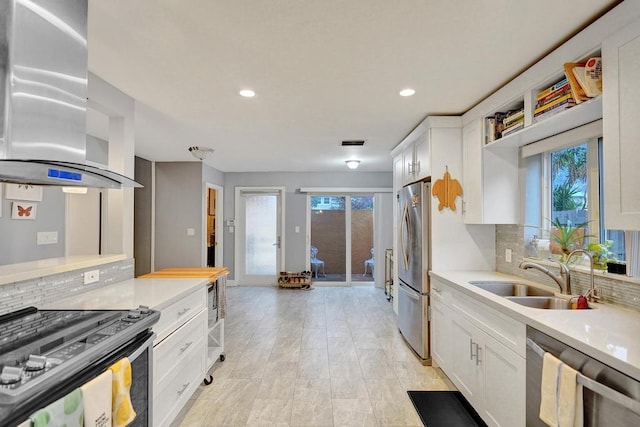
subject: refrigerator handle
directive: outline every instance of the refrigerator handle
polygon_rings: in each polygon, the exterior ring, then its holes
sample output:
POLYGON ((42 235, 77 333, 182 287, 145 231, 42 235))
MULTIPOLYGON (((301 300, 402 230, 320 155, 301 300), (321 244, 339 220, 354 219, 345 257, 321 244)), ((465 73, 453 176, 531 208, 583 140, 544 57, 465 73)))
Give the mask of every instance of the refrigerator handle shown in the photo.
POLYGON ((406 295, 412 299, 419 301, 420 299, 420 294, 419 294, 411 289, 406 285, 400 282, 399 286, 399 290, 403 291, 406 295))
POLYGON ((410 232, 411 224, 411 219, 409 211, 409 207, 408 202, 405 201, 403 208, 401 227, 400 233, 401 241, 401 245, 402 257, 404 264, 405 270, 409 270, 410 255, 409 250, 411 250, 413 237, 410 232), (407 233, 406 234, 409 240, 408 247, 405 241, 405 234, 404 230, 406 226, 407 233))

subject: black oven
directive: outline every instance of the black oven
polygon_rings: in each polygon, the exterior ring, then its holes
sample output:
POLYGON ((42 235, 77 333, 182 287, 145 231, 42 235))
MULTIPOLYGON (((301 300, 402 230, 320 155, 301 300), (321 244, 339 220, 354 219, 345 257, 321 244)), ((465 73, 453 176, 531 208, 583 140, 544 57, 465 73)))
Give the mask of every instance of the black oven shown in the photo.
POLYGON ((116 362, 126 356, 130 361, 132 369, 131 399, 137 415, 131 426, 152 426, 153 336, 151 329, 161 314, 143 307, 132 311, 106 310, 83 311, 79 310, 38 310, 31 308, 8 314, 0 317, 0 425, 5 426, 17 425, 29 418, 31 414, 57 400, 101 374, 116 362))

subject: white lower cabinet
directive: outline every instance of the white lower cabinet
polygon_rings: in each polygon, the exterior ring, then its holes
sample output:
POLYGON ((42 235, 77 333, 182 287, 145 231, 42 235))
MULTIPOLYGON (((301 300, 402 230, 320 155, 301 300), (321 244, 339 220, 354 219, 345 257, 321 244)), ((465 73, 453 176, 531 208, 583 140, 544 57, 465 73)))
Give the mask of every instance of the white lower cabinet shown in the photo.
MULTIPOLYGON (((507 427, 525 426, 525 414, 526 366, 523 347, 520 354, 504 344, 505 336, 514 336, 514 322, 509 322, 508 331, 501 331, 498 313, 490 307, 480 307, 478 302, 443 283, 432 279, 432 289, 438 289, 440 295, 433 298, 432 311, 432 351, 435 360, 456 386, 488 425, 507 427), (444 293, 446 298, 439 297, 444 293), (472 318, 466 313, 472 313, 472 318)), ((521 323, 517 334, 522 334, 523 342, 526 332, 525 325, 521 323)))
POLYGON ((154 329, 157 334, 153 356, 153 426, 169 426, 204 379, 207 369, 207 337, 208 315, 206 307, 206 288, 201 289, 188 295, 166 308, 161 310, 161 321, 164 317, 164 322, 159 322, 154 329))
POLYGON ((526 404, 525 400, 526 386, 526 359, 515 353, 481 330, 479 339, 480 358, 479 365, 483 372, 484 394, 485 398, 483 403, 481 416, 489 425, 502 426, 525 426, 526 404))
POLYGON ((447 370, 451 365, 451 321, 450 321, 447 308, 443 302, 432 294, 431 301, 431 322, 432 332, 431 337, 432 341, 431 346, 432 352, 432 356, 435 361, 443 370, 447 370))

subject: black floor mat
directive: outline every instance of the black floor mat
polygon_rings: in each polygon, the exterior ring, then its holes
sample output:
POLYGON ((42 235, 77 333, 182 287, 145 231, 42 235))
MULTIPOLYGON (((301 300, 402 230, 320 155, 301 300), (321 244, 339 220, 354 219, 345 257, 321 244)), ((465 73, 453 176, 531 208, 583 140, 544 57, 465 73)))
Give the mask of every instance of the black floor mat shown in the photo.
POLYGON ((423 423, 427 427, 486 427, 486 425, 474 409, 458 391, 408 391, 408 394, 416 409, 423 423))

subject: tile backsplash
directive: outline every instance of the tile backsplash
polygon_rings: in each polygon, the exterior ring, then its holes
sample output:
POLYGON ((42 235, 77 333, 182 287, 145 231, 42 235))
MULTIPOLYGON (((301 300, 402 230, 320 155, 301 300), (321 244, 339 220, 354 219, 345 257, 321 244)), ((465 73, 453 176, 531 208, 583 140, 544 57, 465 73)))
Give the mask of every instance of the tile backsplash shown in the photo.
POLYGON ((43 306, 65 297, 95 289, 114 283, 134 278, 134 258, 125 260, 111 263, 28 280, 0 285, 0 300, 2 304, 0 308, 0 315, 28 306, 43 306), (98 282, 84 285, 84 272, 97 269, 100 271, 100 277, 98 282))
MULTIPOLYGON (((556 282, 541 272, 532 270, 523 270, 518 267, 524 256, 526 248, 524 240, 524 225, 496 225, 496 270, 503 273, 515 275, 557 288, 556 282), (506 248, 513 251, 511 263, 506 262, 505 255, 506 248)), ((595 278, 595 285, 600 291, 602 298, 601 302, 614 304, 638 311, 640 311, 640 283, 622 279, 618 275, 607 273, 602 274, 596 273, 595 278)), ((571 270, 572 294, 584 294, 590 286, 590 275, 586 272, 571 270)), ((554 267, 549 267, 550 271, 554 271, 554 267)), ((554 273, 559 273, 557 268, 554 273)))

